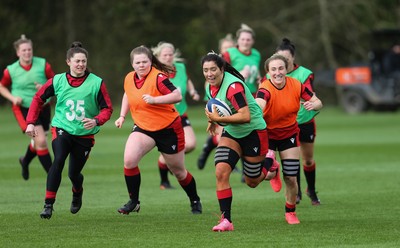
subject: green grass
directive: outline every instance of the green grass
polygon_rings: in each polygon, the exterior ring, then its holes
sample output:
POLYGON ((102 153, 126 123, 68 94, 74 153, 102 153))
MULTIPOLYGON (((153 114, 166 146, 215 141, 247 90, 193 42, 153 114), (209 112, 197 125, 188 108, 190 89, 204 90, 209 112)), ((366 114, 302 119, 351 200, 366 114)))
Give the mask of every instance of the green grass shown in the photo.
MULTIPOLYGON (((189 115, 198 137, 197 149, 186 157, 187 167, 196 179, 204 211, 202 215, 192 215, 189 210, 189 201, 174 178, 170 177, 172 184, 178 189, 167 191, 160 191, 157 163, 158 153, 154 151, 148 154, 141 163, 142 181, 140 196, 142 211, 127 216, 119 215, 115 210, 128 200, 123 174, 123 150, 132 122, 127 122, 121 131, 113 126, 114 118, 104 126, 96 138, 96 144, 83 171, 85 176, 83 206, 79 214, 73 215, 69 212, 71 197, 71 184, 67 175, 67 163, 64 170, 62 183, 58 192, 54 215, 50 220, 42 220, 39 216, 43 206, 46 176, 37 159, 30 166, 31 175, 28 181, 22 180, 18 158, 26 149, 28 138, 21 134, 8 107, 1 107, 0 141, 0 247, 238 247, 400 247, 399 203, 400 189, 400 112, 388 113, 371 112, 351 117, 334 108, 325 108, 317 118, 318 129, 316 147, 317 177, 317 188, 322 205, 314 208, 306 198, 296 207, 301 225, 289 226, 284 219, 284 192, 274 193, 267 182, 252 190, 240 182, 240 176, 237 172, 231 176, 234 198, 232 213, 235 231, 226 233, 213 233, 210 228, 217 223, 218 204, 215 193, 214 167, 210 158, 204 171, 197 170, 196 160, 206 136, 203 106, 191 108, 189 115)), ((114 117, 118 116, 120 110, 116 107, 114 117)))

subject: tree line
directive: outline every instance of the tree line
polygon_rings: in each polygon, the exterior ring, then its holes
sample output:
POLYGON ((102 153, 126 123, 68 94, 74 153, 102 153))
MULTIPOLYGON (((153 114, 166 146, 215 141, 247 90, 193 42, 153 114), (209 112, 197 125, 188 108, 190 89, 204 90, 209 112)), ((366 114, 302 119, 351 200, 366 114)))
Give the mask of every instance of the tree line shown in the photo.
POLYGON ((0 25, 3 32, 0 41, 0 65, 2 70, 17 59, 12 43, 24 34, 34 42, 34 55, 44 57, 52 64, 56 74, 68 70, 65 61, 66 52, 72 42, 79 39, 89 52, 89 67, 97 74, 105 79, 114 103, 119 103, 123 92, 123 78, 132 69, 129 59, 129 53, 135 46, 144 45, 149 47, 156 46, 159 41, 171 42, 180 50, 186 62, 189 73, 199 91, 203 93, 203 78, 200 65, 200 58, 211 50, 218 51, 218 40, 228 33, 234 34, 243 22, 254 29, 256 36, 255 48, 261 52, 264 60, 271 55, 283 37, 287 37, 295 43, 297 51, 296 58, 297 62, 313 70, 328 69, 367 60, 370 47, 370 34, 372 30, 384 28, 398 28, 400 19, 400 0, 351 0, 342 0, 330 1, 324 0, 282 1, 262 0, 193 0, 189 1, 169 0, 117 0, 113 1, 101 0, 86 1, 70 0, 42 0, 28 1, 2 0, 0 4, 0 25))

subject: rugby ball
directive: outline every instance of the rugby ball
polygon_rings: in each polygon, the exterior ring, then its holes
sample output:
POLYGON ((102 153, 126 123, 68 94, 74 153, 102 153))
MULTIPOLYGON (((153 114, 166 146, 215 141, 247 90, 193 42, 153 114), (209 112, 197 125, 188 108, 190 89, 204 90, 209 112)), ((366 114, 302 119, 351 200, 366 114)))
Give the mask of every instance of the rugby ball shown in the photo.
MULTIPOLYGON (((217 98, 212 98, 207 102, 206 107, 209 112, 213 112, 214 110, 214 105, 216 108, 217 113, 218 111, 219 116, 228 116, 232 115, 232 113, 230 107, 226 103, 221 100, 217 98)), ((221 123, 217 122, 218 125, 222 126, 226 126, 228 124, 226 123, 221 123)))

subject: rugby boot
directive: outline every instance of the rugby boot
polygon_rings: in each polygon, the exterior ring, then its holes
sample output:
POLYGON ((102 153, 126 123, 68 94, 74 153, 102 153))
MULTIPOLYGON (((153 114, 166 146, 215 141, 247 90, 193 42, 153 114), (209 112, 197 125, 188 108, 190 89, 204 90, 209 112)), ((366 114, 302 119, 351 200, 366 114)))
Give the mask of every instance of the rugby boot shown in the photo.
POLYGON ((71 204, 70 211, 72 214, 76 214, 80 209, 82 205, 82 201, 83 189, 79 192, 73 192, 73 195, 71 204))
POLYGON ((295 224, 299 224, 300 222, 296 215, 296 212, 286 212, 285 214, 285 218, 287 222, 287 223, 292 225, 295 224))
POLYGON ((19 162, 21 166, 22 170, 22 173, 21 173, 24 180, 28 180, 29 178, 29 169, 27 164, 26 166, 23 162, 24 157, 23 156, 19 158, 19 162))
POLYGON ((45 204, 44 207, 43 211, 40 213, 40 217, 43 219, 50 219, 52 216, 53 208, 53 204, 45 204))
POLYGON ((307 189, 306 192, 307 196, 311 199, 311 204, 315 206, 317 206, 321 204, 320 201, 320 199, 319 199, 315 190, 313 191, 307 189))
POLYGON ((220 219, 218 224, 212 228, 212 231, 217 232, 233 231, 234 229, 233 223, 231 223, 228 219, 224 218, 224 215, 222 215, 220 219))
POLYGON ((200 200, 196 201, 191 201, 191 212, 194 214, 201 214, 202 212, 202 205, 200 201, 200 200))
POLYGON ((122 214, 127 215, 131 212, 139 212, 140 210, 140 201, 136 202, 134 202, 131 200, 129 200, 125 205, 117 210, 118 212, 122 214))
POLYGON ((169 183, 171 182, 162 182, 160 185, 160 189, 162 190, 171 189, 175 189, 175 187, 174 187, 169 183))

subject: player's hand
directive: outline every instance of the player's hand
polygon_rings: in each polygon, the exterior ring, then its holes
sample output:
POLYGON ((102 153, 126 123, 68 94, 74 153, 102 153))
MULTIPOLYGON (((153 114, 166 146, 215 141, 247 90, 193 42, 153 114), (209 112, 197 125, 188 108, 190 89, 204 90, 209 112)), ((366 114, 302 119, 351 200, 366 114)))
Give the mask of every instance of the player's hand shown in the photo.
POLYGON ((154 104, 155 102, 155 98, 151 96, 148 94, 144 94, 142 97, 142 98, 146 103, 150 104, 154 104))
POLYGON ((37 82, 34 82, 36 90, 39 90, 42 86, 43 85, 37 82))
POLYGON ((251 73, 250 66, 246 65, 240 72, 240 73, 246 80, 249 76, 250 78, 251 73))
POLYGON ((20 97, 13 97, 12 102, 13 106, 14 105, 20 106, 22 103, 22 98, 20 97))
POLYGON ((85 118, 81 121, 84 123, 84 128, 88 130, 89 130, 97 126, 97 123, 95 119, 93 118, 94 119, 90 118, 85 118))
POLYGON ((307 101, 303 103, 304 108, 309 111, 312 110, 316 109, 315 108, 315 104, 314 103, 310 101, 307 101))
POLYGON ((117 128, 121 128, 125 120, 126 119, 122 116, 121 116, 115 121, 115 125, 117 128))
POLYGON ((33 137, 35 137, 37 135, 37 131, 34 125, 32 124, 28 124, 26 129, 25 132, 28 136, 33 137))
POLYGON ((208 119, 208 121, 215 122, 217 122, 218 121, 220 117, 216 108, 216 106, 213 106, 213 112, 209 112, 206 107, 205 109, 205 113, 208 119))
POLYGON ((199 101, 200 100, 200 96, 197 91, 194 91, 193 94, 191 94, 193 100, 195 101, 199 101))
POLYGON ((208 125, 206 130, 210 135, 214 136, 220 134, 216 131, 218 130, 218 126, 217 124, 212 122, 208 122, 208 125))

